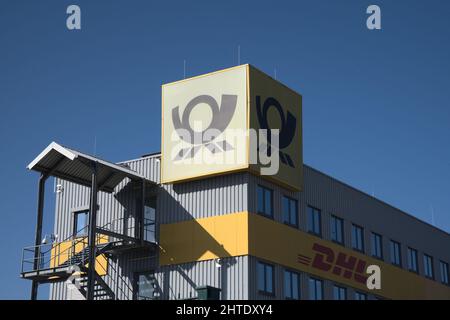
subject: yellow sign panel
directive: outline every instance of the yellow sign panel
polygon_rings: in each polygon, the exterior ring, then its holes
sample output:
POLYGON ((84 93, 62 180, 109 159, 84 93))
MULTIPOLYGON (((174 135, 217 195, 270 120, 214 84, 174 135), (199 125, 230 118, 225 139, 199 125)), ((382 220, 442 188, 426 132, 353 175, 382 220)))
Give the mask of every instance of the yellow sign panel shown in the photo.
POLYGON ((250 65, 244 65, 176 82, 162 85, 162 143, 161 174, 163 183, 169 183, 240 170, 249 170, 257 174, 265 175, 270 179, 298 191, 302 189, 302 115, 301 96, 250 65))
MULTIPOLYGON (((276 135, 278 142, 277 147, 266 138, 269 142, 270 152, 274 156, 267 158, 278 160, 278 164, 271 163, 271 166, 278 168, 275 175, 267 174, 268 178, 281 183, 298 191, 303 190, 303 165, 302 142, 302 96, 260 71, 250 66, 249 70, 250 76, 250 127, 259 133, 266 129, 268 133, 277 128, 280 131, 276 135)), ((263 166, 259 160, 257 163, 251 165, 252 171, 261 172, 263 166)), ((260 150, 264 142, 259 139, 257 144, 260 150)), ((257 146, 251 146, 251 150, 255 150, 257 146)))
POLYGON ((242 66, 177 82, 163 85, 162 90, 162 112, 163 116, 162 131, 162 159, 161 170, 163 183, 178 181, 241 169, 247 167, 246 151, 247 147, 247 139, 236 139, 235 135, 240 133, 246 135, 247 121, 247 99, 246 95, 247 79, 247 66, 242 66))
POLYGON ((357 252, 256 214, 245 212, 239 212, 231 214, 222 215, 170 224, 162 224, 160 230, 160 242, 161 248, 160 265, 179 264, 183 263, 235 256, 249 255, 296 270, 339 283, 376 295, 392 299, 450 299, 450 287, 441 284, 400 268, 357 252), (368 265, 378 265, 381 270, 381 289, 371 290, 367 288, 366 281, 368 276, 366 272, 368 265))

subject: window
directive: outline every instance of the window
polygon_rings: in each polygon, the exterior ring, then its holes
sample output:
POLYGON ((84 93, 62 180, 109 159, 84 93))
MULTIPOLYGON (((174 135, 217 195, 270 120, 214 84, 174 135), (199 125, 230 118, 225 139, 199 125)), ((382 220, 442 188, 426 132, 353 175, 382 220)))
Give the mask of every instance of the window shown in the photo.
POLYGON ((333 288, 333 296, 334 300, 346 300, 346 288, 338 286, 335 285, 333 288))
POLYGON ((371 250, 372 256, 377 258, 381 259, 383 258, 382 249, 382 236, 376 233, 372 233, 371 236, 371 250))
POLYGON ((357 292, 356 290, 354 297, 355 300, 367 300, 367 295, 365 293, 357 292))
POLYGON ((156 242, 155 234, 155 230, 156 208, 156 197, 152 197, 145 200, 144 213, 144 240, 151 242, 156 242))
POLYGON ((408 248, 408 267, 409 271, 411 271, 417 273, 419 272, 418 267, 418 255, 417 250, 416 250, 412 248, 408 248))
POLYGON ((331 240, 340 244, 344 244, 344 240, 343 233, 344 235, 343 228, 343 220, 333 215, 331 217, 331 240))
POLYGON ((400 243, 395 241, 391 240, 390 245, 390 252, 391 262, 392 264, 397 266, 401 266, 401 250, 400 243))
POLYGON ((308 231, 316 235, 321 236, 321 211, 318 209, 308 206, 308 231))
POLYGON ((354 224, 352 226, 352 248, 358 251, 364 252, 364 232, 363 228, 354 224))
POLYGON ((297 200, 291 198, 286 196, 283 196, 282 204, 283 218, 283 222, 297 227, 298 225, 298 204, 297 200))
POLYGON ((74 237, 78 237, 87 236, 88 230, 88 223, 89 211, 80 211, 74 213, 74 226, 73 233, 74 237))
POLYGON ((323 284, 322 280, 317 279, 313 278, 310 278, 309 281, 309 299, 312 300, 322 300, 323 298, 323 284))
POLYGON ((257 188, 258 213, 269 217, 273 217, 273 191, 270 189, 258 185, 257 188))
POLYGON ((440 269, 441 279, 441 283, 448 285, 449 285, 449 267, 448 263, 444 262, 445 261, 440 261, 440 269))
POLYGON ((432 257, 426 254, 424 254, 424 275, 428 278, 432 279, 434 278, 433 267, 433 261, 432 257))
MULTIPOLYGON (((156 205, 157 201, 155 196, 145 196, 144 212, 143 231, 144 240, 151 242, 156 242, 155 233, 155 227, 156 209, 156 205)), ((142 210, 142 197, 138 197, 136 200, 136 212, 139 214, 142 210)))
POLYGON ((284 285, 285 299, 294 300, 298 300, 300 297, 300 277, 298 273, 285 270, 284 275, 284 285))
POLYGON ((257 270, 258 288, 259 291, 265 293, 269 294, 273 294, 274 293, 274 289, 273 266, 269 264, 258 262, 257 270))
POLYGON ((139 273, 135 275, 135 300, 154 300, 157 296, 157 285, 156 280, 153 273, 139 273))

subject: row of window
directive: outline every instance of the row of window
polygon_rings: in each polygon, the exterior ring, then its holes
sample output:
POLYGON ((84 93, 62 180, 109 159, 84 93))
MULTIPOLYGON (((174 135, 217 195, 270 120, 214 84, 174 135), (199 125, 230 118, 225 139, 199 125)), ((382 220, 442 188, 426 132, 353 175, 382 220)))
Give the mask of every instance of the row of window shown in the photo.
MULTIPOLYGON (((258 213, 273 219, 273 190, 258 184, 257 190, 258 206, 258 213)), ((282 201, 282 218, 284 223, 298 228, 299 224, 298 217, 298 201, 288 196, 283 196, 282 201)), ((321 210, 308 205, 307 210, 307 231, 320 237, 322 236, 322 231, 321 210)), ((339 244, 344 245, 344 220, 332 214, 330 221, 331 240, 339 244)), ((364 232, 364 228, 356 224, 352 224, 351 229, 351 246, 354 250, 365 253, 364 232)), ((371 239, 371 255, 376 258, 384 261, 383 250, 383 244, 382 235, 372 232, 370 237, 371 239)), ((390 240, 390 262, 394 265, 402 267, 402 258, 401 245, 398 241, 390 240)), ((408 265, 408 270, 419 274, 418 261, 418 253, 416 249, 408 247, 407 257, 408 265)), ((433 258, 425 253, 423 257, 424 276, 431 279, 435 279, 433 264, 433 258)), ((444 284, 449 285, 449 264, 443 261, 439 261, 440 281, 444 284)))
MULTIPOLYGON (((275 293, 275 287, 274 266, 264 262, 258 262, 257 271, 258 290, 263 294, 274 295, 275 293)), ((301 299, 300 274, 286 269, 284 272, 284 298, 290 300, 296 300, 301 299)), ((308 286, 309 300, 320 300, 324 299, 323 284, 323 280, 311 277, 310 276, 308 286)), ((347 294, 347 289, 338 285, 334 285, 333 290, 333 299, 338 300, 344 300, 348 299, 347 294)), ((364 293, 355 291, 354 296, 354 300, 366 300, 368 296, 364 293)))

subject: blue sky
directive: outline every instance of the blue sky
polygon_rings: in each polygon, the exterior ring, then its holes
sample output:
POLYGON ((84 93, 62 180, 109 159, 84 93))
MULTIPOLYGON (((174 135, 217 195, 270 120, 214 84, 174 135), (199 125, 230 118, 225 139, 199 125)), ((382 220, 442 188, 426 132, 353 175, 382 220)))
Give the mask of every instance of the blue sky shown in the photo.
MULTIPOLYGON (((306 163, 412 214, 430 223, 433 206, 435 225, 450 232, 450 105, 450 1, 408 1, 323 0, 317 1, 118 1, 53 0, 46 1, 3 0, 0 4, 0 153, 2 157, 0 194, 1 198, 0 248, 2 255, 0 299, 28 299, 30 283, 19 279, 21 248, 33 244, 36 209, 37 174, 26 170, 26 165, 53 140, 89 153, 93 152, 96 139, 96 154, 112 161, 126 160, 160 149, 160 84, 183 78, 183 60, 187 60, 187 77, 236 65, 238 44, 241 49, 241 63, 250 63, 272 75, 276 68, 277 78, 303 95, 304 157, 306 163), (366 7, 377 3, 382 9, 382 31, 369 31, 366 27, 366 7), (69 31, 66 27, 66 7, 78 3, 82 12, 82 31, 69 31)), ((51 233, 54 207, 50 180, 47 200, 45 233, 51 233)), ((48 295, 43 289, 41 297, 48 295)))

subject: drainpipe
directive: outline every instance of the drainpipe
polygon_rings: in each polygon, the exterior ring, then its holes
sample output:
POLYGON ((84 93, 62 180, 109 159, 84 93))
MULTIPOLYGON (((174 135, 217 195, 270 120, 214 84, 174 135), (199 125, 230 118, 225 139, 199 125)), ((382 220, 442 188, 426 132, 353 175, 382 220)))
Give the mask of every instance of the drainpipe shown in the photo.
MULTIPOLYGON (((42 172, 39 179, 38 188, 37 216, 35 236, 35 245, 34 260, 33 265, 35 271, 41 266, 39 266, 40 262, 40 247, 42 240, 42 229, 43 217, 45 194, 45 183, 48 177, 48 176, 43 173, 42 172)), ((39 282, 35 280, 32 281, 31 296, 31 300, 37 300, 39 282)))
POLYGON ((96 227, 97 205, 97 164, 94 162, 92 162, 92 169, 91 186, 89 218, 88 242, 89 250, 89 254, 88 263, 89 265, 87 273, 88 273, 87 294, 87 300, 94 300, 95 280, 95 276, 96 244, 96 227))

